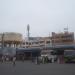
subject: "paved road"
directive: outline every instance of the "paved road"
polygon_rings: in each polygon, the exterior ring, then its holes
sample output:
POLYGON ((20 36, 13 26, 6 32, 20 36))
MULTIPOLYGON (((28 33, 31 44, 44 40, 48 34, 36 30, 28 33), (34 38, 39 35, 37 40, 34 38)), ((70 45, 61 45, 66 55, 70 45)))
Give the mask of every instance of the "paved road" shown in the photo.
POLYGON ((24 62, 16 62, 16 66, 13 66, 11 62, 7 63, 9 62, 5 63, 0 63, 0 75, 75 75, 75 64, 59 64, 55 63, 43 64, 37 65, 27 61, 26 62, 22 63, 24 62))

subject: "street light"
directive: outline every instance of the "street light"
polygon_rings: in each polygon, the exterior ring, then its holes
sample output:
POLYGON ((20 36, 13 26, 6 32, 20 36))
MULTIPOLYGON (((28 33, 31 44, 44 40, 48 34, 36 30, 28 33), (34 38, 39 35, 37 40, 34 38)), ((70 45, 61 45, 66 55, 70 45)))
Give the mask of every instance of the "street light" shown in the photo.
POLYGON ((2 48, 4 48, 4 32, 2 35, 2 48))

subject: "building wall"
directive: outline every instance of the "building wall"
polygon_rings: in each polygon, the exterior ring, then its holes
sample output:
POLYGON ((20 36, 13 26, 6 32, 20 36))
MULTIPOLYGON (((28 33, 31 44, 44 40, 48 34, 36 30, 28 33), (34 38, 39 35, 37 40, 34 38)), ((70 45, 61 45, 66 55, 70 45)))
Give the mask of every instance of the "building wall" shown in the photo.
POLYGON ((72 32, 66 32, 62 33, 52 33, 52 37, 51 38, 53 46, 54 45, 58 45, 69 44, 73 44, 74 42, 74 33, 72 32))
POLYGON ((41 47, 45 46, 50 45, 51 41, 49 37, 41 37, 40 39, 40 36, 38 40, 36 36, 33 40, 29 40, 29 41, 26 40, 24 41, 22 46, 25 47, 41 47))
POLYGON ((4 32, 6 33, 1 33, 0 36, 0 44, 4 46, 5 47, 19 47, 21 45, 23 38, 22 39, 22 34, 18 33, 8 32, 4 32))

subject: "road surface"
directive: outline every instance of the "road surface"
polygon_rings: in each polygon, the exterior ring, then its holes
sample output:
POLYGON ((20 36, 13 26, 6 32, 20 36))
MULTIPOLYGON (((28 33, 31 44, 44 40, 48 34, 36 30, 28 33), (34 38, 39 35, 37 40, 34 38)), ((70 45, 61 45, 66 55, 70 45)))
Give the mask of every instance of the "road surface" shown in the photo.
POLYGON ((0 75, 75 75, 75 64, 59 64, 55 63, 43 64, 37 65, 33 63, 28 61, 22 62, 21 61, 19 62, 17 61, 15 66, 12 66, 14 65, 10 62, 2 63, 0 61, 0 75))

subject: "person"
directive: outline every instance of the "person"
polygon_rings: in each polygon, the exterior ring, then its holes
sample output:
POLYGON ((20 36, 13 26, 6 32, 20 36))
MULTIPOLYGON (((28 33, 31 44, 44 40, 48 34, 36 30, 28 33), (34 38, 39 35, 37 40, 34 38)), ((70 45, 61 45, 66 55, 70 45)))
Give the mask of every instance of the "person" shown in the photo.
POLYGON ((9 59, 10 58, 6 57, 6 61, 9 61, 9 59))
POLYGON ((45 57, 45 62, 48 63, 48 56, 45 57))
POLYGON ((54 63, 54 56, 52 56, 52 63, 54 63))
POLYGON ((2 64, 4 61, 4 56, 2 56, 2 64))
POLYGON ((37 64, 37 57, 35 57, 35 64, 37 64))
POLYGON ((42 63, 41 62, 41 57, 39 55, 38 60, 38 64, 42 63))
POLYGON ((23 55, 22 60, 24 63, 24 59, 25 59, 23 55))
POLYGON ((45 56, 43 56, 42 59, 42 63, 45 64, 45 56))
POLYGON ((34 64, 35 60, 35 57, 32 57, 32 61, 34 64))
POLYGON ((16 57, 13 57, 13 65, 15 66, 16 57))

